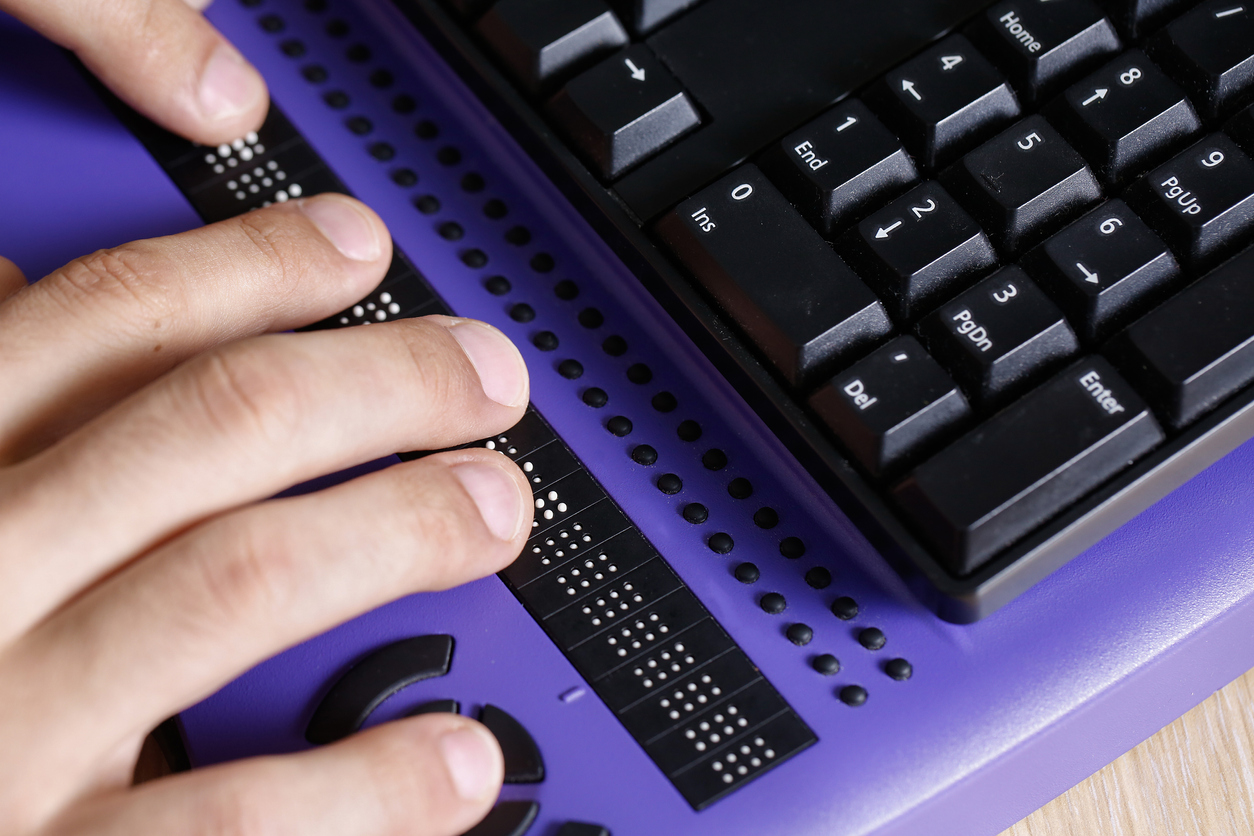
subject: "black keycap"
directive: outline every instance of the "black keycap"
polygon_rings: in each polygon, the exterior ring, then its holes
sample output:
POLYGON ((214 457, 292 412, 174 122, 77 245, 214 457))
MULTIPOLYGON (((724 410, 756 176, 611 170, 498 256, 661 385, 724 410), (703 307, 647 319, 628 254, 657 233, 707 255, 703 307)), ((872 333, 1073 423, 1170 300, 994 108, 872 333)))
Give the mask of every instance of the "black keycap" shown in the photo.
POLYGON ((708 752, 729 743, 738 744, 750 737, 761 726, 788 710, 788 706, 768 681, 761 679, 743 690, 715 703, 700 714, 648 744, 645 748, 647 754, 664 773, 671 774, 706 756, 708 752))
POLYGON ((953 35, 886 75, 868 90, 866 97, 906 143, 910 151, 926 169, 936 170, 991 136, 1020 114, 1019 102, 1004 76, 961 35, 953 35))
POLYGON ((699 0, 609 0, 621 21, 636 35, 644 35, 665 21, 695 4, 699 0))
POLYGON ((490 810, 485 818, 461 836, 524 836, 528 832, 538 815, 540 805, 532 801, 500 801, 490 810))
POLYGON ((543 759, 534 739, 524 726, 513 716, 495 705, 487 704, 481 709, 479 720, 496 738, 504 756, 504 783, 539 783, 545 779, 545 768, 543 759))
POLYGON ((1241 245, 1244 234, 1254 228, 1254 162, 1225 134, 1212 134, 1135 183, 1126 194, 1126 199, 1167 242, 1186 267, 1194 271, 1208 270, 1241 245))
POLYGON ((996 554, 1116 474, 1165 438, 1144 402, 1102 357, 1092 357, 1082 360, 975 429, 918 468, 894 490, 897 501, 936 550, 939 558, 955 575, 968 575, 996 554))
POLYGON ((905 323, 927 310, 944 294, 993 269, 997 263, 997 257, 987 237, 977 224, 938 183, 929 180, 866 219, 841 238, 840 247, 848 261, 878 292, 895 317, 905 323))
POLYGON ((1179 293, 1114 338, 1108 353, 1151 402, 1165 422, 1176 428, 1183 427, 1254 379, 1254 249, 1248 249, 1179 293))
POLYGON ((1240 113, 1228 123, 1226 130, 1248 154, 1254 155, 1254 106, 1250 106, 1240 113))
POLYGON ((1174 15, 1187 8, 1194 0, 1097 0, 1122 36, 1128 40, 1137 40, 1157 29, 1174 15))
POLYGON ((571 81, 555 97, 549 107, 554 119, 604 179, 612 179, 699 124, 700 118, 692 102, 671 75, 645 46, 637 44, 597 65, 571 81))
POLYGON ((1002 269, 940 308, 919 323, 919 332, 932 355, 951 372, 977 407, 985 408, 1002 402, 1046 375, 1078 350, 1078 340, 1059 309, 1016 265, 1002 269))
POLYGON ((661 238, 791 384, 802 385, 831 362, 855 352, 890 332, 892 325, 880 302, 754 165, 746 164, 675 208, 657 226, 661 238))
POLYGON ((1022 265, 1062 308, 1082 340, 1093 343, 1104 339, 1142 313, 1158 300, 1181 273, 1176 260, 1162 240, 1121 201, 1116 199, 1100 206, 1025 256, 1022 265))
POLYGON ((1070 81, 1101 62, 1106 57, 1118 51, 1121 45, 1112 24, 1091 0, 1003 0, 980 14, 966 30, 969 37, 1009 74, 1022 99, 1029 104, 1043 102, 1070 81))
POLYGON ((966 156, 947 171, 943 181, 989 232, 998 246, 1013 255, 1025 250, 1102 198, 1100 186, 1081 156, 1038 114, 1021 121, 966 156))
POLYGON ((1254 96, 1254 5, 1246 0, 1208 0, 1170 24, 1150 42, 1149 49, 1152 56, 1183 85, 1204 118, 1216 118, 1230 113, 1243 102, 1254 96))
POLYGON ((1045 112, 1088 160, 1097 174, 1109 185, 1124 183, 1186 146, 1202 129, 1201 121, 1181 88, 1170 79, 1139 50, 1131 50, 1072 87, 1045 112))
POLYGON ((550 88, 604 54, 626 44, 629 40, 626 31, 602 0, 498 0, 476 25, 477 30, 522 85, 534 94, 550 88))
POLYGON ((888 476, 916 461, 971 413, 965 398, 949 376, 924 350, 914 337, 901 335, 828 382, 811 397, 811 406, 859 462, 876 477, 888 476))
POLYGON ((914 164, 898 139, 858 99, 851 99, 835 107, 773 145, 758 163, 772 181, 821 233, 830 237, 847 223, 864 214, 868 207, 899 194, 918 179, 914 164))

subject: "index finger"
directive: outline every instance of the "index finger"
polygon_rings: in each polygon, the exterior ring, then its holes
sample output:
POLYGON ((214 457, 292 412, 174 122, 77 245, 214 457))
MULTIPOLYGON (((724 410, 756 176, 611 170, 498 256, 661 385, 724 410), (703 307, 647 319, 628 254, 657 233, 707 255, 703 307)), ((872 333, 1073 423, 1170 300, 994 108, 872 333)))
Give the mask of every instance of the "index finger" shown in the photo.
POLYGON ((4 5, 9 12, 57 43, 74 51, 88 68, 123 100, 171 131, 204 144, 217 145, 243 135, 261 125, 269 102, 265 84, 258 72, 198 13, 208 0, 119 0, 110 3, 97 0, 5 0, 4 5))

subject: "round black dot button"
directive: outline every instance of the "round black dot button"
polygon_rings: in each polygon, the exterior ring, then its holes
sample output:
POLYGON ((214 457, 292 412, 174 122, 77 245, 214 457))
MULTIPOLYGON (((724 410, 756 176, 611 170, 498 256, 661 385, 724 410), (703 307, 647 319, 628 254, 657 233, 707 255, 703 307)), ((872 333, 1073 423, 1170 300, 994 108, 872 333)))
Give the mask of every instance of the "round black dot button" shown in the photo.
POLYGON ((689 503, 682 509, 682 514, 686 521, 693 524, 701 524, 707 521, 709 516, 708 509, 703 505, 699 503, 689 503))
POLYGON ((530 261, 531 268, 536 272, 545 273, 551 272, 555 266, 555 261, 552 255, 543 252, 535 255, 530 261))
POLYGON ((345 54, 349 61, 356 63, 364 63, 369 61, 372 56, 371 50, 364 44, 354 44, 347 49, 345 54))
POLYGON ((869 650, 878 650, 884 647, 886 643, 886 637, 881 629, 873 627, 869 627, 860 631, 858 635, 858 640, 861 645, 869 650))
POLYGON ((285 27, 285 23, 283 19, 276 15, 266 15, 259 19, 259 23, 262 29, 266 32, 272 34, 282 31, 285 27))
POLYGON ((854 599, 845 596, 836 599, 831 606, 831 610, 834 615, 842 620, 850 620, 854 618, 858 615, 859 609, 857 604, 854 599))
POLYGON ((392 173, 392 180, 399 186, 406 188, 411 187, 418 182, 418 174, 411 169, 403 168, 397 170, 392 173))
POLYGON ((473 248, 463 251, 460 255, 462 262, 467 266, 473 269, 479 269, 485 267, 489 260, 487 254, 483 251, 477 248, 473 248))
POLYGON ((760 577, 760 570, 756 565, 750 562, 746 562, 738 565, 734 571, 734 575, 737 580, 745 584, 752 584, 758 581, 760 577))
POLYGON ((773 529, 779 522, 779 518, 778 513, 772 508, 768 507, 764 507, 756 511, 753 517, 753 521, 759 528, 766 529, 773 529))
POLYGON ((608 402, 609 398, 606 392, 598 387, 591 387, 583 392, 581 398, 585 404, 594 408, 603 408, 608 402))
POLYGON ((305 44, 301 41, 292 39, 283 42, 280 47, 284 55, 293 58, 298 58, 303 57, 307 51, 305 44))
POLYGON ((806 584, 815 589, 825 589, 832 583, 832 576, 829 570, 823 567, 815 567, 806 572, 805 577, 806 584))
MULTIPOLYGON (((349 119, 345 123, 349 130, 356 135, 363 136, 370 133, 373 129, 373 123, 364 116, 356 116, 349 119)), ((333 108, 342 108, 347 106, 349 97, 341 91, 331 91, 324 96, 324 100, 333 108)))
MULTIPOLYGON (((589 307, 583 310, 578 314, 578 320, 581 325, 588 329, 595 329, 600 327, 604 322, 604 315, 598 309, 589 307)), ((617 354, 614 354, 607 349, 604 349, 613 356, 619 356, 626 351, 626 344, 623 340, 623 350, 617 354)))
POLYGON ((507 294, 512 290, 512 286, 508 279, 502 276, 492 276, 485 280, 484 284, 485 288, 493 295, 498 296, 502 296, 507 294))
POLYGON ((579 289, 576 283, 568 279, 558 282, 554 287, 554 293, 557 298, 564 301, 570 301, 575 299, 579 294, 579 289))
POLYGON ((438 125, 430 120, 422 120, 415 125, 414 132, 417 137, 421 139, 432 139, 438 136, 440 131, 438 125))
POLYGON ((794 536, 790 536, 781 541, 779 548, 781 555, 789 559, 797 559, 801 557, 805 554, 806 548, 804 542, 799 538, 794 536))
MULTIPOLYGON (((324 102, 333 109, 345 109, 350 103, 350 97, 343 90, 332 90, 323 95, 324 102)), ((369 132, 373 126, 363 117, 355 117, 346 122, 347 127, 354 133, 361 135, 369 132)))
POLYGON ((705 467, 712 471, 718 471, 726 467, 728 460, 726 454, 720 449, 714 448, 707 451, 702 457, 702 462, 705 467))
POLYGON ((584 371, 582 364, 578 361, 574 359, 565 359, 558 366, 558 372, 564 378, 573 380, 581 377, 584 371))
POLYGON ((667 391, 663 391, 656 394, 651 400, 651 404, 656 411, 663 413, 669 413, 675 410, 678 406, 678 402, 675 396, 671 393, 667 391))
POLYGON ((762 609, 769 614, 777 614, 781 613, 785 610, 787 605, 784 596, 778 593, 771 592, 763 595, 759 602, 762 609))
POLYGON ((510 318, 519 323, 527 323, 533 321, 536 315, 535 310, 529 305, 525 303, 519 303, 512 306, 509 310, 509 314, 510 318))
POLYGON ((464 230, 461 225, 455 222, 449 221, 440 225, 437 230, 438 234, 443 238, 450 241, 456 241, 464 237, 464 230))
POLYGON ((378 69, 371 73, 369 80, 371 85, 379 89, 385 89, 389 87, 394 83, 395 79, 394 75, 388 70, 384 69, 378 69))
POLYGON ((606 425, 607 429, 614 435, 618 437, 624 437, 630 434, 633 428, 633 424, 629 418, 620 415, 610 418, 606 425))
POLYGON ((798 646, 804 646, 809 644, 813 638, 813 629, 804 623, 796 623, 789 626, 786 631, 786 635, 789 641, 798 646))
POLYGON ((378 142, 371 145, 368 150, 371 156, 375 159, 381 162, 386 162, 392 160, 396 154, 394 147, 388 143, 384 142, 378 142))
POLYGON ((682 480, 677 474, 667 473, 659 477, 656 484, 659 490, 668 495, 673 495, 679 493, 682 489, 683 485, 682 480))
POLYGON ((325 68, 320 65, 314 64, 303 67, 301 71, 303 77, 310 83, 319 84, 324 82, 328 79, 328 74, 325 68))
POLYGON ((866 701, 868 695, 866 689, 858 685, 849 685, 841 689, 839 693, 839 697, 844 704, 854 707, 862 706, 866 701))
POLYGON ((541 331, 533 336, 532 341, 535 346, 542 351, 552 351, 559 347, 559 339, 552 331, 541 331))
POLYGON ((413 201, 415 207, 423 214, 430 215, 437 213, 441 209, 441 204, 438 198, 433 195, 421 195, 413 201))
POLYGON ((737 477, 730 482, 727 489, 730 496, 735 499, 747 499, 752 495, 753 491, 752 483, 747 479, 743 477, 737 477))
POLYGON ((700 424, 693 420, 689 419, 681 422, 677 429, 677 433, 680 439, 686 442, 695 442, 702 436, 702 428, 700 424))
POLYGON ((618 335, 614 335, 607 338, 602 344, 603 351, 609 356, 618 357, 626 353, 628 349, 628 345, 625 339, 618 335))
POLYGON ((463 190, 469 193, 477 193, 482 191, 486 186, 486 182, 482 175, 476 172, 468 172, 461 178, 460 185, 463 190))
POLYGON ((641 363, 637 363, 630 366, 627 370, 627 377, 630 382, 641 385, 649 383, 653 379, 653 374, 651 370, 646 364, 641 363))
POLYGON ((837 658, 831 654, 823 654, 812 658, 811 665, 814 670, 824 675, 833 675, 840 671, 840 664, 837 658))
POLYGON ((531 233, 525 226, 515 226, 506 231, 504 236, 506 241, 511 244, 517 246, 523 246, 529 243, 533 237, 531 233))
POLYGON ((338 19, 334 19, 329 21, 325 28, 326 33, 332 37, 345 37, 351 29, 345 21, 338 19))
POLYGON ((448 166, 452 166, 461 162, 462 156, 460 150, 452 146, 445 146, 437 151, 436 158, 441 165, 448 166))
POLYGON ((649 445, 645 444, 635 446, 631 453, 631 458, 637 463, 644 466, 651 466, 656 463, 658 456, 656 449, 649 445))
POLYGON ((719 532, 710 536, 707 542, 710 549, 718 554, 724 555, 730 553, 734 547, 734 542, 732 537, 728 534, 724 532, 719 532))
POLYGON ((483 209, 484 215, 493 220, 498 220, 504 217, 508 214, 508 207, 503 201, 494 198, 485 203, 483 209))
POLYGON ((401 114, 407 114, 411 113, 417 109, 417 101, 411 96, 407 94, 399 94, 392 99, 391 106, 394 112, 401 114))
POLYGON ((885 672, 893 679, 897 681, 904 681, 911 678, 913 671, 912 666, 907 660, 900 658, 896 658, 887 662, 884 667, 885 672))

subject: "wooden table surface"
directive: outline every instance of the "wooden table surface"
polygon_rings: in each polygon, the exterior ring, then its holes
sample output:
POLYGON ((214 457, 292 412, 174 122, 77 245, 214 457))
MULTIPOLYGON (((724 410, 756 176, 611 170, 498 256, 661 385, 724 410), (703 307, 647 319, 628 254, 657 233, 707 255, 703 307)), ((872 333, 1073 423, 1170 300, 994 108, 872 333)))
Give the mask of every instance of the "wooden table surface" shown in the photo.
POLYGON ((1006 831, 1001 836, 1251 836, 1254 832, 1254 669, 1233 682, 1112 763, 1006 831))

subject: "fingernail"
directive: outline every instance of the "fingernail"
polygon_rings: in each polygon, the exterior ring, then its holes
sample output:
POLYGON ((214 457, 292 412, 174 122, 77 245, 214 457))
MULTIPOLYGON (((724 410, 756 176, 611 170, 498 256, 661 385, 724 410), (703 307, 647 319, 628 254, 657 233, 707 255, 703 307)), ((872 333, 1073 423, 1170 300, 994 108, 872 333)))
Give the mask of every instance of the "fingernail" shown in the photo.
POLYGON ((482 518, 493 535, 504 541, 510 541, 515 538, 523 521, 524 499, 516 481, 500 467, 482 462, 469 462, 453 466, 452 472, 476 504, 482 518))
POLYGON ((202 71, 199 87, 199 97, 203 113, 210 120, 218 121, 232 118, 252 108, 265 93, 265 86, 260 76, 233 47, 221 42, 215 49, 202 71))
POLYGON ((477 321, 462 321, 448 328, 449 332, 459 343, 478 374, 484 393, 492 400, 509 407, 516 407, 525 403, 528 395, 528 376, 525 362, 517 349, 503 333, 493 327, 477 321))
POLYGON ((324 195, 303 200, 298 203, 300 208, 326 238, 346 257, 358 261, 369 262, 378 260, 382 254, 382 247, 374 223, 349 199, 334 195, 324 195))
POLYGON ((439 747, 454 786, 459 796, 468 801, 477 801, 497 791, 499 755, 497 751, 499 747, 486 730, 472 726, 468 726, 446 734, 439 740, 439 747))

